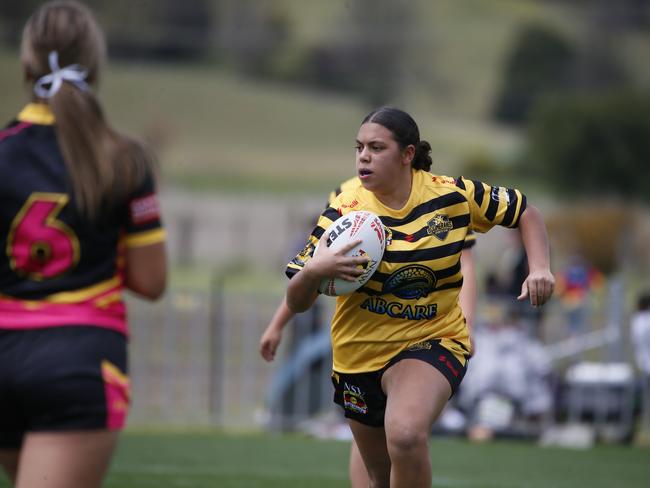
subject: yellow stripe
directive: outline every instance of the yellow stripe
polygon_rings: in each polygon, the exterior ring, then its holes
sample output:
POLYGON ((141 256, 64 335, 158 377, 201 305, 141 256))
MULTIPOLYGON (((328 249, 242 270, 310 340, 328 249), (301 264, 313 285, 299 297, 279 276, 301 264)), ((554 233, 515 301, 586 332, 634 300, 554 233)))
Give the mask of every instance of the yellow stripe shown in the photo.
POLYGON ((113 288, 120 286, 121 282, 119 277, 116 276, 111 279, 86 288, 74 291, 56 293, 47 297, 45 301, 53 303, 77 303, 92 298, 105 292, 113 288))
POLYGON ((114 384, 129 385, 129 379, 127 375, 123 373, 120 369, 111 362, 104 359, 101 364, 102 374, 105 381, 110 384, 114 384))
POLYGON ((125 236, 124 240, 125 244, 129 247, 138 247, 150 245, 159 243, 165 241, 166 237, 166 233, 164 229, 159 228, 153 230, 132 234, 125 236))
POLYGON ((94 297, 103 293, 113 288, 120 286, 121 282, 119 277, 115 276, 109 280, 104 281, 86 288, 74 291, 70 291, 53 294, 41 300, 20 300, 26 307, 37 307, 45 303, 57 303, 61 304, 78 303, 94 297))
POLYGON ((99 299, 94 301, 95 306, 101 308, 105 308, 114 303, 120 302, 122 299, 122 295, 121 290, 117 290, 99 299))
POLYGON ((43 125, 53 125, 55 122, 55 117, 48 105, 44 104, 30 103, 19 113, 17 117, 20 121, 43 125))

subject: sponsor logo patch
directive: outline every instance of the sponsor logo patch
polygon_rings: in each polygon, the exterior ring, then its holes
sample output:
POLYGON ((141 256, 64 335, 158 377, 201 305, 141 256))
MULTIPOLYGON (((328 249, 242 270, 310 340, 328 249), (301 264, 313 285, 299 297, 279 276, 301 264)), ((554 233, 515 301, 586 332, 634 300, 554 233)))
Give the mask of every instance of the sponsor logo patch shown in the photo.
POLYGON ((434 236, 440 240, 446 239, 449 233, 453 228, 453 224, 447 215, 443 214, 434 214, 432 218, 427 222, 427 233, 434 236))
POLYGON ((497 202, 503 202, 507 205, 511 204, 510 203, 510 196, 507 188, 501 187, 492 187, 491 192, 491 199, 497 202))
POLYGON ((160 206, 156 194, 150 194, 150 195, 132 200, 129 205, 131 220, 136 225, 151 221, 158 220, 160 217, 160 206))

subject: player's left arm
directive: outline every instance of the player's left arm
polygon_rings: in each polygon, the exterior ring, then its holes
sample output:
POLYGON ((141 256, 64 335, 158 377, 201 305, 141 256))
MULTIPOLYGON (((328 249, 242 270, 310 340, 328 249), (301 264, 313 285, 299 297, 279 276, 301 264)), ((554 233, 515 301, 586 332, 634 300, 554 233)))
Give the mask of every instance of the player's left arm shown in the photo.
POLYGON ((160 297, 165 290, 167 279, 167 270, 166 247, 164 242, 159 242, 153 244, 135 247, 128 247, 125 251, 125 284, 128 289, 143 297, 154 300, 160 297))
POLYGON ((546 227, 542 215, 536 207, 528 204, 521 216, 519 222, 519 229, 524 247, 526 251, 529 268, 529 274, 522 284, 522 289, 518 300, 524 300, 528 298, 533 306, 540 306, 547 302, 552 295, 555 285, 555 279, 550 269, 550 251, 546 227))
POLYGON ((467 326, 471 334, 473 329, 477 298, 477 288, 476 279, 475 260, 472 247, 463 249, 461 256, 461 269, 463 277, 463 283, 459 295, 459 303, 465 317, 467 326))

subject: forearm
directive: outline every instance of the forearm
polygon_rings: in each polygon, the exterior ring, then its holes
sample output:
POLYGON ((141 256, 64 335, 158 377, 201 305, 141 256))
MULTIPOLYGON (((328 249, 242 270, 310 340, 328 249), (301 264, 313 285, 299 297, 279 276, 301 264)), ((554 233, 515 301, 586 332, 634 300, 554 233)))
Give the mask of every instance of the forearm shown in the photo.
POLYGON ((286 299, 286 295, 280 303, 269 324, 268 328, 281 332, 289 321, 293 318, 294 314, 288 307, 286 299))
POLYGON ((298 313, 303 312, 310 308, 318 294, 318 287, 320 283, 319 277, 311 272, 308 262, 302 270, 292 277, 288 285, 286 295, 286 303, 288 310, 292 313, 298 313))
POLYGON ((520 218, 519 227, 528 262, 530 272, 550 269, 550 252, 548 238, 544 221, 542 215, 536 207, 529 205, 520 218))

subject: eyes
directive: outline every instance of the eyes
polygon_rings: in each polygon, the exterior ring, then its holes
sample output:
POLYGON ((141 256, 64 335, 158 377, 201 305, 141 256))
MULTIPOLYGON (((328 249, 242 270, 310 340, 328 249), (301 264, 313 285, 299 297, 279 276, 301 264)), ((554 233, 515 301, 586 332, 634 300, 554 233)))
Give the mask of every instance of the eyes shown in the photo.
MULTIPOLYGON (((371 142, 371 143, 367 145, 371 152, 375 153, 379 153, 387 147, 383 144, 375 142, 371 142)), ((357 143, 355 147, 357 152, 358 153, 362 152, 365 146, 361 143, 357 143)))

